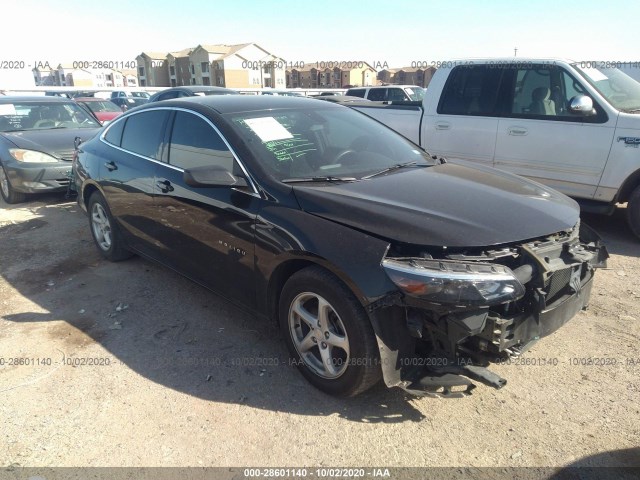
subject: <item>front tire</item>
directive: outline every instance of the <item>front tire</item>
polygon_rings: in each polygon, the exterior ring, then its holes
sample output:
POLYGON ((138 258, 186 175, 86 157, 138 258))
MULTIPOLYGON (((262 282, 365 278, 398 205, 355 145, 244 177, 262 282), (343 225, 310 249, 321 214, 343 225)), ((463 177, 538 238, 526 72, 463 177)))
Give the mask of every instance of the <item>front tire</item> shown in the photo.
POLYGON ((349 397, 361 393, 373 386, 381 379, 379 352, 374 333, 368 316, 351 291, 335 276, 321 267, 312 266, 295 273, 285 284, 279 300, 279 319, 281 328, 291 355, 302 374, 313 385, 327 394, 349 397))
POLYGON ((89 219, 89 224, 93 239, 101 254, 110 261, 120 261, 129 258, 133 255, 125 246, 118 227, 103 196, 100 192, 96 191, 90 197, 88 205, 89 219))
POLYGON ((640 186, 637 186, 629 198, 627 205, 627 222, 630 228, 635 235, 640 239, 640 186))
POLYGON ((5 171, 4 167, 0 165, 0 193, 2 197, 7 204, 14 204, 24 202, 26 199, 26 194, 22 192, 18 192, 14 190, 5 171))

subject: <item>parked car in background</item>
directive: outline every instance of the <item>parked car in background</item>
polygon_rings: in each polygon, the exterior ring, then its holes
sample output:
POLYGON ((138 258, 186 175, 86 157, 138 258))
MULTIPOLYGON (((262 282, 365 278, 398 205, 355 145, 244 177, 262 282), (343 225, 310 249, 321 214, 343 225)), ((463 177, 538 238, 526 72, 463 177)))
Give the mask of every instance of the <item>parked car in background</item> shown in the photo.
POLYGON ((385 86, 380 86, 349 88, 344 95, 351 96, 356 96, 364 98, 371 101, 398 102, 418 102, 423 100, 425 90, 421 87, 413 85, 389 85, 385 86))
POLYGON ((0 100, 0 192, 5 202, 12 204, 26 200, 27 194, 44 192, 65 191, 69 184, 69 176, 74 149, 74 140, 78 137, 85 140, 95 135, 102 126, 72 100, 56 97, 17 97, 3 96, 0 100))
POLYGON ((118 106, 121 110, 125 112, 130 109, 143 105, 149 102, 149 100, 145 98, 137 97, 114 97, 116 98, 111 98, 111 102, 118 106))
POLYGON ((110 98, 131 97, 149 99, 152 95, 145 91, 137 91, 133 90, 127 91, 119 90, 111 91, 110 98))
POLYGON ((239 95, 237 91, 230 89, 221 87, 197 85, 192 86, 182 86, 169 88, 156 93, 150 97, 149 101, 154 102, 178 98, 198 96, 219 95, 239 95))
POLYGON ((605 264, 607 254, 596 233, 580 222, 578 204, 562 194, 523 178, 487 167, 443 163, 387 127, 349 108, 312 99, 271 96, 218 95, 149 103, 114 120, 100 135, 80 146, 74 170, 79 206, 88 212, 89 227, 98 250, 110 261, 124 260, 135 252, 156 260, 265 317, 277 318, 294 363, 313 385, 329 394, 350 396, 362 392, 383 378, 386 384, 420 395, 461 396, 475 388, 472 379, 500 389, 507 381, 487 369, 488 363, 519 355, 539 339, 554 332, 588 304, 596 268, 605 264))
POLYGON ((123 113, 122 109, 114 103, 108 100, 92 97, 74 97, 74 100, 80 105, 87 108, 104 126, 112 120, 123 113))
POLYGON ((319 100, 327 101, 335 103, 353 103, 370 102, 369 100, 359 97, 355 96, 339 95, 324 95, 320 96, 315 96, 311 98, 319 100))
POLYGON ((417 106, 391 105, 354 106, 360 111, 386 124, 411 140, 452 161, 465 160, 476 162, 530 178, 556 189, 578 200, 584 211, 606 214, 614 213, 617 203, 628 202, 626 213, 630 229, 640 238, 640 84, 616 68, 608 67, 608 62, 579 62, 549 58, 474 59, 446 62, 436 71, 422 103, 417 106))
POLYGON ((263 95, 286 96, 303 97, 304 95, 298 92, 284 90, 264 89, 259 92, 259 94, 263 95))

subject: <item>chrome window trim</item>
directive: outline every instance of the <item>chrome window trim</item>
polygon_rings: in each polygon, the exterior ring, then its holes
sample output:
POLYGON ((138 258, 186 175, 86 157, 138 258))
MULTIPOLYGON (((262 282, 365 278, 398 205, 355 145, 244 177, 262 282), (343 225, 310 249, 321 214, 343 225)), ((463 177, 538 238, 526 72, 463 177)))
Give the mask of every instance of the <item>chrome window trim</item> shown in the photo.
MULTIPOLYGON (((100 135, 100 141, 109 146, 124 152, 175 170, 184 173, 184 169, 159 160, 142 155, 112 144, 104 138, 107 133, 116 122, 124 121, 131 116, 147 112, 159 110, 180 111, 195 115, 205 121, 217 133, 233 156, 240 167, 253 191, 248 194, 262 198, 256 184, 234 150, 219 129, 207 118, 198 112, 181 107, 158 107, 146 109, 123 116, 109 123, 109 124, 100 135)), ((249 192, 233 188, 233 190, 245 193, 249 192)))

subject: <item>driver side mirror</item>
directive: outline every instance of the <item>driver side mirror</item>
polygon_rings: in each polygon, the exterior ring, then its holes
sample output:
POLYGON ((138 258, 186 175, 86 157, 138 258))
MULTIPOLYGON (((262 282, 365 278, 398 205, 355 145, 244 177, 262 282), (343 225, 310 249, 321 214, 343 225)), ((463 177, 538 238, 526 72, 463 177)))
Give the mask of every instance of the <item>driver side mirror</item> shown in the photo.
POLYGON ((569 110, 574 113, 586 116, 595 115, 596 112, 593 106, 593 102, 591 98, 585 95, 575 95, 570 101, 569 110))
POLYGON ((248 185, 245 179, 234 175, 224 167, 217 165, 211 165, 209 166, 195 167, 184 171, 183 175, 183 179, 186 184, 193 187, 246 187, 248 185))

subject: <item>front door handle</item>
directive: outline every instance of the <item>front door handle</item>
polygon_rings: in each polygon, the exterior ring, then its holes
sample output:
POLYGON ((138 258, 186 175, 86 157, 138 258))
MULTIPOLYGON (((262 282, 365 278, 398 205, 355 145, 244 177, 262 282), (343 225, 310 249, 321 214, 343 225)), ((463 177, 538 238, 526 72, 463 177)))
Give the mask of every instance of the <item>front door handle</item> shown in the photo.
POLYGON ((158 187, 162 193, 168 193, 174 191, 174 187, 172 186, 170 181, 166 180, 156 181, 157 188, 158 187))
POLYGON ((508 128, 508 134, 514 136, 524 136, 528 134, 528 130, 526 128, 517 126, 513 126, 508 128))
POLYGON ((108 162, 107 162, 103 165, 110 171, 118 170, 116 169, 118 168, 114 161, 110 161, 108 162))
POLYGON ((435 125, 435 129, 438 130, 448 130, 451 128, 451 124, 447 122, 437 122, 435 125))

